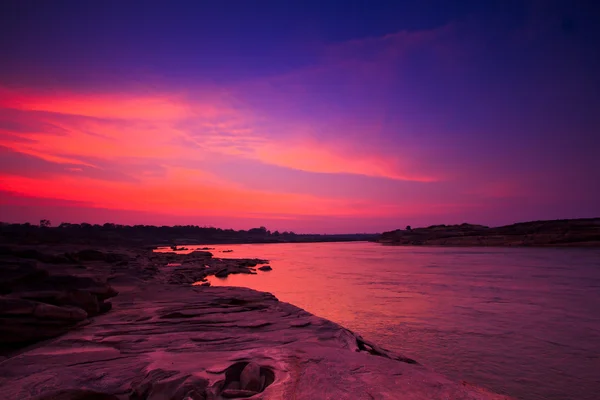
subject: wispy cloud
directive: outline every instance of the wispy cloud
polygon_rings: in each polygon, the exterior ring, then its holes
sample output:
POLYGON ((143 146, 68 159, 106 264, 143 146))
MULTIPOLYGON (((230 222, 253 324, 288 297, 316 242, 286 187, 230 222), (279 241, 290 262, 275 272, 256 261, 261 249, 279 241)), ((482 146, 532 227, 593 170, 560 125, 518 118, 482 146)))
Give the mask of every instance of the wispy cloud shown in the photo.
POLYGON ((540 203, 557 204, 559 196, 574 203, 585 203, 589 185, 577 184, 578 176, 593 177, 598 165, 592 134, 598 130, 598 116, 590 111, 598 103, 596 86, 584 79, 583 56, 565 40, 542 43, 549 25, 544 24, 544 32, 521 44, 514 35, 478 36, 482 22, 469 20, 428 30, 407 30, 376 37, 322 45, 313 52, 312 62, 278 73, 261 74, 217 85, 190 78, 178 83, 157 85, 146 77, 138 85, 85 90, 53 84, 45 88, 0 86, 0 189, 27 196, 81 203, 89 207, 169 214, 182 218, 193 215, 233 215, 246 218, 269 215, 274 219, 315 218, 402 218, 450 215, 465 219, 492 206, 510 213, 500 202, 517 206, 525 196, 540 203), (567 50, 565 58, 553 63, 550 49, 567 50), (498 53, 507 61, 495 65, 498 53))
POLYGON ((405 180, 432 180, 434 178, 402 173, 398 161, 382 154, 365 154, 342 135, 335 144, 318 140, 318 132, 323 128, 308 121, 308 127, 301 131, 292 126, 294 121, 281 122, 276 115, 267 120, 251 107, 240 109, 221 104, 217 106, 195 103, 191 95, 174 100, 175 96, 157 94, 153 97, 136 98, 132 95, 121 94, 101 97, 65 94, 52 97, 46 94, 37 97, 29 92, 13 94, 14 98, 10 98, 7 91, 3 91, 3 104, 12 108, 3 110, 11 129, 4 130, 12 136, 0 137, 2 144, 28 154, 55 156, 59 149, 63 158, 86 156, 113 158, 130 156, 166 160, 177 157, 190 158, 203 158, 210 154, 232 155, 259 160, 264 163, 319 173, 345 173, 405 180), (11 138, 25 133, 36 142, 28 145, 11 143, 11 138))

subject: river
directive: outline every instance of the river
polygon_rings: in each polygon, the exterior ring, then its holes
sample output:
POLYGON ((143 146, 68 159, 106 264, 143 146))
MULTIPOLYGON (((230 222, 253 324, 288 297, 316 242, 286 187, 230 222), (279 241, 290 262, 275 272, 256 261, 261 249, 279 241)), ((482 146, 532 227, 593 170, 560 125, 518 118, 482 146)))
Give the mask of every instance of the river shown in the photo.
POLYGON ((342 243, 219 245, 213 251, 216 257, 239 258, 253 257, 270 259, 273 270, 255 275, 232 275, 224 279, 211 278, 212 285, 243 286, 272 293, 280 299, 298 306, 312 313, 339 323, 384 347, 406 355, 435 370, 457 380, 463 380, 526 400, 599 399, 600 391, 600 249, 399 247, 385 246, 374 243, 342 243), (233 253, 221 253, 225 249, 232 249, 233 253))

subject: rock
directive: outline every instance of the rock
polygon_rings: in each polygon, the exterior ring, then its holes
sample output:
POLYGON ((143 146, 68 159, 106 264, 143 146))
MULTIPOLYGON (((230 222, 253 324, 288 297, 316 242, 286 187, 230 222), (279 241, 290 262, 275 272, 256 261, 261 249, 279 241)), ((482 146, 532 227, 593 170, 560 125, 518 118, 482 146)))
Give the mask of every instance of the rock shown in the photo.
POLYGON ((187 254, 188 259, 189 258, 201 257, 204 258, 209 258, 213 257, 213 254, 207 251, 197 251, 197 250, 187 254))
POLYGON ((172 247, 170 247, 172 251, 185 251, 189 250, 188 248, 184 247, 170 246, 172 247))
POLYGON ((110 394, 103 393, 90 390, 80 389, 68 389, 64 390, 56 391, 36 397, 35 400, 120 400, 117 396, 110 394))
POLYGON ((73 307, 60 307, 34 301, 30 300, 0 296, 0 344, 11 344, 26 343, 38 340, 54 337, 63 333, 87 318, 87 314, 84 310, 73 307))
POLYGON ((46 262, 50 261, 50 256, 46 255, 35 249, 11 248, 7 247, 3 247, 0 250, 0 255, 5 256, 12 256, 21 258, 25 259, 36 260, 46 262))
POLYGON ((45 291, 23 292, 15 292, 9 296, 12 297, 35 301, 49 304, 57 306, 73 306, 85 310, 90 316, 99 314, 99 305, 97 297, 85 290, 59 291, 53 291, 47 290, 45 291))
POLYGON ((59 307, 48 304, 42 303, 37 303, 33 313, 33 316, 40 319, 48 319, 65 321, 72 322, 76 322, 81 321, 87 318, 88 314, 83 310, 79 308, 70 306, 59 307))
POLYGON ((128 262, 129 257, 123 254, 112 253, 110 252, 105 253, 94 249, 85 249, 72 254, 68 253, 64 255, 70 262, 83 261, 103 261, 109 263, 117 263, 128 262))
POLYGON ((70 321, 77 322, 87 318, 87 313, 82 309, 68 306, 64 307, 60 307, 30 300, 5 297, 0 295, 0 316, 9 316, 13 317, 22 316, 32 316, 41 319, 52 319, 64 321, 70 321))
POLYGON ((219 278, 223 278, 227 277, 230 273, 228 268, 224 268, 216 272, 214 275, 219 278))
MULTIPOLYGON (((3 259, 0 263, 0 286, 3 294, 0 298, 0 344, 8 344, 12 349, 36 341, 58 336, 83 323, 88 317, 110 310, 112 304, 103 302, 103 300, 114 296, 118 293, 107 283, 88 277, 69 275, 51 275, 46 271, 38 268, 35 262, 8 262, 3 259)), ((100 252, 91 251, 83 253, 85 257, 99 257, 100 252)), ((39 257, 41 253, 25 251, 23 255, 39 257)))
POLYGON ((187 378, 187 376, 180 376, 162 380, 157 382, 151 382, 151 387, 147 396, 144 400, 165 400, 173 398, 183 398, 174 396, 177 391, 187 378))
POLYGON ((104 253, 100 251, 92 249, 85 249, 87 250, 82 250, 74 254, 75 257, 81 261, 105 261, 106 257, 104 253))
POLYGON ((205 398, 205 392, 209 382, 205 379, 192 376, 188 374, 181 374, 176 371, 169 371, 158 369, 149 372, 141 382, 134 383, 131 391, 130 400, 182 400, 186 398, 202 400, 205 398))
POLYGON ((225 389, 232 390, 237 390, 241 389, 241 385, 239 381, 233 381, 228 384, 227 385, 225 389))
POLYGON ((48 277, 49 273, 45 270, 38 268, 37 267, 35 262, 0 262, 0 294, 8 294, 18 285, 25 285, 43 280, 48 277))
POLYGON ((208 387, 209 383, 208 379, 191 376, 190 375, 179 387, 175 393, 172 398, 179 399, 200 400, 204 400, 206 397, 206 388, 208 387))
POLYGON ((108 284, 93 278, 70 275, 48 275, 45 279, 32 282, 25 284, 19 284, 14 287, 14 291, 26 291, 30 292, 37 291, 65 291, 83 289, 94 295, 101 301, 115 296, 119 293, 108 284))
POLYGON ((221 392, 221 396, 225 398, 244 398, 253 396, 257 394, 259 392, 247 390, 238 390, 226 389, 221 392))
POLYGON ((240 385, 243 390, 247 390, 256 392, 260 392, 262 389, 261 383, 260 368, 258 364, 251 362, 244 368, 240 376, 240 385))
POLYGON ((64 304, 71 305, 82 309, 87 312, 88 316, 93 316, 99 314, 100 310, 98 299, 96 296, 92 295, 89 291, 76 289, 77 290, 68 291, 64 300, 64 304))
POLYGON ((300 321, 295 321, 290 323, 290 327, 296 328, 300 328, 305 327, 311 324, 310 320, 298 320, 300 321))
POLYGON ((268 265, 264 265, 266 266, 262 266, 258 268, 259 270, 264 271, 271 271, 272 269, 272 267, 268 265))
POLYGON ((37 302, 27 300, 10 298, 2 296, 0 296, 0 315, 7 315, 11 316, 18 315, 29 315, 33 314, 36 307, 37 302))
MULTIPOLYGON (((208 276, 223 269, 240 272, 249 269, 234 262, 205 258, 178 271, 185 285, 177 286, 169 285, 172 269, 162 270, 150 281, 141 281, 136 274, 144 273, 146 265, 176 260, 192 260, 185 255, 170 258, 156 254, 154 261, 142 256, 131 265, 133 279, 119 282, 121 294, 114 299, 115 310, 98 318, 76 321, 73 308, 43 304, 49 309, 39 308, 39 302, 12 297, 21 292, 85 290, 95 294, 90 288, 98 286, 98 280, 59 279, 31 290, 22 284, 21 291, 0 297, 0 343, 11 349, 15 340, 20 344, 66 334, 41 345, 26 348, 0 363, 0 391, 2 400, 30 400, 41 394, 48 396, 73 388, 81 388, 66 400, 94 399, 96 395, 102 400, 114 400, 113 393, 123 400, 198 400, 251 397, 267 400, 285 399, 308 400, 324 398, 361 400, 405 397, 415 400, 455 399, 468 400, 498 400, 507 398, 454 382, 406 358, 365 341, 356 334, 332 322, 312 315, 290 304, 278 301, 273 295, 244 288, 192 286, 186 271, 200 270, 208 276)), ((84 272, 91 274, 98 268, 106 276, 105 263, 97 263, 84 272)))
POLYGON ((130 400, 146 399, 152 389, 153 385, 163 379, 167 379, 173 377, 179 373, 176 371, 168 371, 160 369, 155 369, 146 373, 142 379, 137 379, 131 383, 130 400))
POLYGON ((107 312, 111 310, 112 308, 112 303, 110 302, 103 302, 99 304, 99 313, 102 314, 107 312))
POLYGON ((65 333, 75 325, 73 324, 64 324, 59 321, 45 320, 41 320, 31 317, 21 317, 17 319, 11 318, 11 319, 0 317, 0 344, 3 348, 10 349, 15 349, 34 342, 59 336, 65 333))

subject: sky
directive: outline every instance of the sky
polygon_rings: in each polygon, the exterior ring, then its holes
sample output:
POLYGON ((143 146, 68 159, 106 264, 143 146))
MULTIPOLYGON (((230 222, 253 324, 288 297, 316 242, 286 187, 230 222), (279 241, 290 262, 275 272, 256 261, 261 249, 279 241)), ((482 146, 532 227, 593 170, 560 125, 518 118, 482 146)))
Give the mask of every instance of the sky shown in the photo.
POLYGON ((44 217, 55 225, 66 222, 212 226, 239 229, 261 226, 300 233, 380 232, 405 227, 469 222, 494 226, 528 220, 600 217, 600 6, 592 1, 390 1, 231 1, 55 1, 7 0, 0 5, 0 222, 37 222, 44 217))

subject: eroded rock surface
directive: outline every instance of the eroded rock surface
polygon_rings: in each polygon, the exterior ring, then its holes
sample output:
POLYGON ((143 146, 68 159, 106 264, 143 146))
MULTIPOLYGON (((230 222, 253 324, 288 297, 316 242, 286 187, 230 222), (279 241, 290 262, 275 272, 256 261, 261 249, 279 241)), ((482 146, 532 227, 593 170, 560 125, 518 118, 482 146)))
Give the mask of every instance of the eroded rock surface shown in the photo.
MULTIPOLYGON (((73 269, 81 270, 79 253, 69 261, 63 261, 68 258, 65 254, 61 255, 44 254, 36 250, 20 249, 12 250, 4 248, 0 253, 0 346, 4 351, 14 349, 20 346, 59 335, 84 323, 87 319, 110 310, 111 304, 105 301, 118 293, 105 281, 100 280, 95 277, 64 274, 65 268, 48 264, 56 264, 58 259, 62 261, 57 264, 72 264, 73 269)), ((95 258, 102 254, 102 260, 106 259, 105 253, 90 250, 81 254, 95 258)), ((119 256, 114 260, 123 260, 119 256)))
POLYGON ((123 399, 210 399, 251 397, 257 399, 499 399, 503 397, 448 380, 407 358, 382 349, 334 323, 314 316, 292 305, 280 302, 272 295, 242 288, 212 287, 181 287, 176 290, 164 284, 155 284, 133 291, 123 291, 114 301, 113 311, 95 319, 89 325, 68 333, 45 344, 14 356, 0 363, 0 390, 6 400, 28 399, 67 389, 83 389, 123 399))
POLYGON ((219 278, 225 278, 231 274, 256 274, 256 267, 261 264, 267 264, 268 260, 256 259, 214 258, 212 253, 205 251, 194 251, 187 254, 182 254, 171 252, 156 252, 149 256, 148 261, 155 272, 155 276, 160 274, 167 279, 165 283, 174 284, 189 284, 202 281, 208 276, 214 275, 219 278), (170 271, 165 272, 163 268, 169 265, 170 271))
POLYGON ((0 270, 0 318, 12 319, 1 327, 14 338, 20 334, 35 340, 54 338, 6 354, 7 358, 0 358, 0 392, 5 400, 43 399, 48 400, 207 400, 245 398, 260 399, 440 399, 498 400, 506 398, 467 384, 456 383, 423 367, 410 358, 387 351, 334 323, 315 316, 292 305, 278 301, 273 295, 242 288, 191 286, 209 275, 237 273, 255 273, 255 267, 266 260, 219 259, 206 252, 199 251, 185 254, 124 251, 108 257, 106 252, 83 250, 52 254, 22 250, 5 255, 0 270), (114 306, 110 313, 103 314, 105 300, 118 292, 112 299, 114 306), (70 259, 48 268, 47 260, 63 260, 70 259), (34 337, 35 332, 45 332, 34 337))

